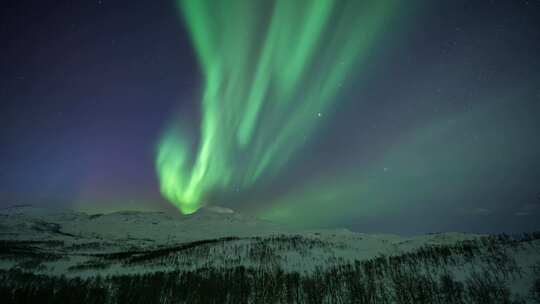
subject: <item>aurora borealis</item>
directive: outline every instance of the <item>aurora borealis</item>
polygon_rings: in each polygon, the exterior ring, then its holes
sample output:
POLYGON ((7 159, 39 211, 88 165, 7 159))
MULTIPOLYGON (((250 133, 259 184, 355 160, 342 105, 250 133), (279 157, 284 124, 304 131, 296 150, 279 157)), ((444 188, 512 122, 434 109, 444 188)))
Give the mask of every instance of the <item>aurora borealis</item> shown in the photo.
POLYGON ((469 1, 321 0, 285 1, 211 0, 117 1, 97 0, 78 3, 63 0, 53 4, 24 1, 7 1, 2 12, 3 32, 2 80, 0 84, 0 205, 27 204, 68 207, 95 212, 131 209, 164 210, 180 217, 207 205, 223 206, 251 216, 305 228, 340 227, 369 232, 422 233, 440 231, 508 232, 539 229, 540 199, 540 64, 539 1, 469 1))
POLYGON ((163 194, 184 213, 192 213, 198 209, 209 192, 227 188, 243 189, 252 185, 262 176, 268 176, 280 170, 308 140, 323 120, 321 115, 329 115, 332 105, 340 100, 335 97, 351 71, 366 56, 382 27, 388 22, 394 5, 393 1, 353 1, 340 3, 323 0, 293 1, 281 0, 274 3, 259 1, 231 1, 219 2, 194 0, 179 2, 180 9, 188 25, 205 80, 202 96, 202 110, 200 142, 195 156, 190 156, 189 145, 181 135, 174 131, 167 132, 159 146, 157 165, 163 194))

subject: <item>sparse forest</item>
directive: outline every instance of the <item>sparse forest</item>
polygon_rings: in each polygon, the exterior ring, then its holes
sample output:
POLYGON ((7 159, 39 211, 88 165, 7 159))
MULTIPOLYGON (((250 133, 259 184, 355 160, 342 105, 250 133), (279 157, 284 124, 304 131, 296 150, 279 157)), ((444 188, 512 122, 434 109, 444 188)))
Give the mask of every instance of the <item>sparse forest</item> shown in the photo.
POLYGON ((71 269, 74 273, 81 270, 94 271, 96 275, 83 278, 76 275, 64 276, 54 276, 32 273, 31 269, 40 264, 40 259, 56 259, 60 257, 49 255, 40 255, 31 250, 33 244, 28 242, 2 242, 0 249, 3 256, 16 252, 29 254, 23 263, 35 263, 26 267, 21 266, 0 272, 0 297, 4 303, 294 303, 505 303, 540 303, 540 261, 526 269, 514 257, 527 250, 540 251, 535 241, 540 238, 540 234, 527 234, 519 237, 512 237, 504 235, 485 237, 470 241, 462 241, 453 245, 425 246, 413 251, 392 255, 382 255, 375 258, 350 262, 336 263, 328 267, 317 267, 309 272, 289 271, 280 265, 280 252, 286 250, 298 252, 301 256, 312 250, 323 250, 331 245, 322 241, 310 239, 300 236, 277 236, 266 238, 227 238, 194 242, 148 251, 130 251, 111 254, 95 255, 93 259, 71 269), (210 265, 183 270, 175 266, 184 265, 190 260, 209 259, 221 253, 218 249, 231 244, 238 254, 228 258, 233 261, 220 266, 210 265), (100 271, 112 263, 119 263, 126 266, 140 265, 145 271, 133 274, 99 275, 100 271), (529 292, 525 295, 513 292, 510 285, 528 275, 533 277, 529 292), (167 271, 152 271, 153 266, 171 263, 174 267, 167 271))

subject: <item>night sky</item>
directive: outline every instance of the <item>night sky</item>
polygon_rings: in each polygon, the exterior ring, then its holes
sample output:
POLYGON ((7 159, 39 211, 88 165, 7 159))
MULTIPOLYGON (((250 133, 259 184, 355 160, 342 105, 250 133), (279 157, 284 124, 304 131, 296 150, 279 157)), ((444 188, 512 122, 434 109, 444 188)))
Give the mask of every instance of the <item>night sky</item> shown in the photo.
POLYGON ((307 228, 344 227, 357 231, 407 234, 446 231, 489 232, 515 232, 540 230, 540 7, 540 1, 497 0, 491 1, 215 1, 205 0, 169 1, 3 1, 0 20, 0 208, 19 203, 45 207, 66 207, 95 213, 129 209, 190 213, 205 205, 218 205, 280 223, 307 228))

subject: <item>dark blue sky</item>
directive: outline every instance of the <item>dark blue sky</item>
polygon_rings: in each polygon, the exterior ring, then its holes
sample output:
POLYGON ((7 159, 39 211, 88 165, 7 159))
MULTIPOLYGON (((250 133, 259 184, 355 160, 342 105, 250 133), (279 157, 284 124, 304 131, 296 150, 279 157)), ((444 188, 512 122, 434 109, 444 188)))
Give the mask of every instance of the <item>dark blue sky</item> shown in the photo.
MULTIPOLYGON (((244 193, 222 193, 217 203, 248 212, 258 212, 252 201, 262 204, 296 204, 291 212, 304 209, 305 223, 319 223, 324 226, 346 226, 356 230, 412 233, 442 230, 491 231, 516 231, 540 229, 536 219, 540 213, 540 69, 540 1, 411 1, 410 7, 399 12, 397 25, 403 25, 382 35, 375 51, 362 73, 360 90, 352 84, 341 96, 344 101, 335 110, 334 119, 322 129, 307 150, 299 154, 278 177, 244 193), (324 202, 309 205, 289 199, 299 190, 321 185, 344 190, 336 198, 345 202, 337 209, 349 211, 321 219, 322 215, 331 213, 324 202), (342 181, 357 182, 370 188, 364 193, 347 194, 342 181), (365 199, 364 208, 347 208, 365 199), (343 168, 353 168, 362 174, 344 172, 343 168), (381 200, 388 206, 376 208, 381 200)), ((43 206, 65 206, 94 211, 125 209, 173 209, 160 195, 154 166, 155 146, 163 130, 179 111, 194 137, 198 134, 201 76, 191 42, 173 1, 42 1, 8 0, 2 2, 0 36, 2 42, 0 63, 0 206, 27 203, 43 206)))
POLYGON ((4 1, 2 10, 1 115, 0 144, 2 151, 0 158, 0 190, 3 205, 14 201, 35 203, 57 201, 67 205, 74 199, 100 199, 133 200, 141 196, 155 200, 159 197, 153 164, 154 144, 171 111, 191 93, 197 79, 197 65, 173 3, 169 1, 154 2, 138 1, 58 1, 53 4, 40 1, 4 1))

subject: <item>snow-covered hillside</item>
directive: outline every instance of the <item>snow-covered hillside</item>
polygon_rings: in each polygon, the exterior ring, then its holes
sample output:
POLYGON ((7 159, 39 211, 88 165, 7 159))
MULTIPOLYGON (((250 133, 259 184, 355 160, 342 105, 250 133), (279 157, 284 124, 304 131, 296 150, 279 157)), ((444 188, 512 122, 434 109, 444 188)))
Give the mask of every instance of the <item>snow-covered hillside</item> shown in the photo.
MULTIPOLYGON (((42 271, 58 273, 55 268, 63 270, 77 265, 81 260, 88 261, 96 254, 104 254, 125 251, 149 251, 172 247, 188 243, 209 240, 228 239, 212 250, 214 256, 201 259, 194 257, 199 263, 193 263, 196 267, 205 264, 219 266, 217 261, 228 263, 227 258, 238 259, 245 251, 246 247, 267 240, 272 241, 277 247, 272 249, 281 256, 279 263, 288 269, 299 271, 313 269, 317 266, 330 265, 341 262, 372 258, 382 254, 388 255, 413 250, 422 246, 433 244, 452 244, 458 241, 475 239, 479 236, 457 233, 438 234, 405 238, 395 235, 353 233, 346 229, 324 230, 294 230, 266 221, 244 216, 229 209, 217 207, 204 208, 191 215, 174 217, 161 212, 147 212, 129 211, 90 215, 83 213, 66 210, 53 210, 36 208, 29 206, 16 206, 0 210, 0 239, 7 241, 61 242, 62 246, 52 248, 45 243, 34 243, 34 247, 53 253, 57 253, 69 256, 70 258, 46 264, 42 271), (290 240, 302 244, 291 248, 281 244, 290 240), (302 248, 305 244, 310 250, 302 248)), ((130 271, 126 269, 115 268, 115 272, 130 271)))
MULTIPOLYGON (((128 280, 142 276, 175 276, 180 278, 189 273, 204 282, 211 277, 235 274, 241 270, 248 286, 262 279, 261 274, 276 280, 291 276, 300 283, 315 280, 314 284, 323 284, 329 275, 342 283, 327 290, 343 290, 343 296, 322 293, 323 302, 333 302, 337 299, 353 299, 358 291, 353 285, 359 280, 364 288, 377 290, 365 303, 378 303, 388 293, 389 303, 409 303, 404 299, 415 298, 415 294, 398 294, 397 290, 413 288, 415 282, 424 280, 430 294, 437 288, 447 288, 450 283, 464 289, 460 297, 472 299, 475 284, 487 284, 494 289, 508 289, 508 298, 521 303, 534 302, 534 284, 540 276, 540 242, 536 234, 517 239, 501 236, 486 236, 458 233, 433 234, 413 237, 404 237, 396 235, 355 233, 345 229, 323 230, 295 230, 239 214, 227 208, 210 207, 188 216, 173 216, 158 212, 138 212, 130 211, 91 215, 74 211, 41 209, 28 206, 16 206, 0 210, 0 269, 5 280, 3 287, 14 297, 10 290, 18 288, 20 274, 31 273, 38 281, 63 275, 67 281, 82 278, 89 282, 105 277, 111 280, 118 276, 128 280)), ((301 295, 293 302, 310 303, 310 290, 301 285, 301 295)), ((506 296, 493 291, 493 295, 488 294, 479 296, 497 299, 506 296)), ((245 301, 256 303, 259 295, 250 294, 245 301)), ((441 301, 439 303, 470 303, 455 301, 441 301)), ((282 298, 277 302, 290 302, 282 298)))

